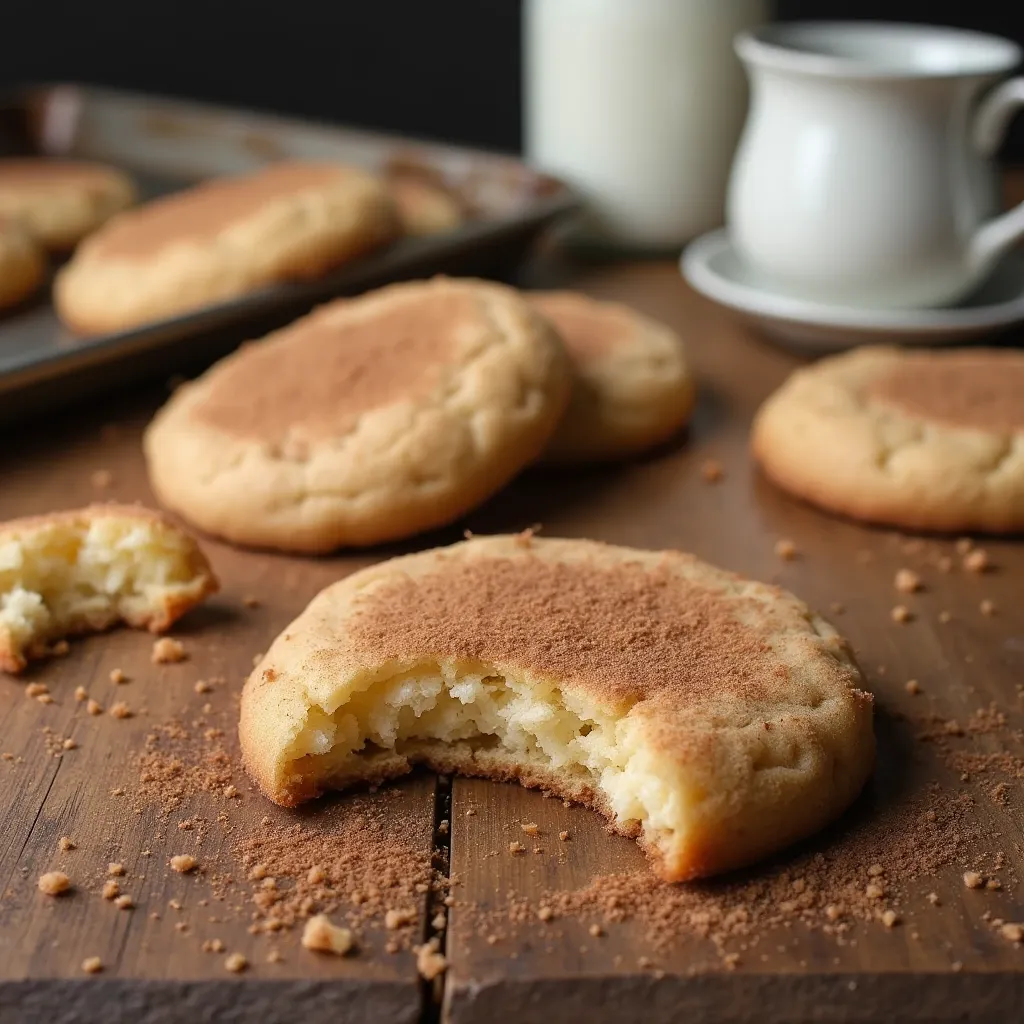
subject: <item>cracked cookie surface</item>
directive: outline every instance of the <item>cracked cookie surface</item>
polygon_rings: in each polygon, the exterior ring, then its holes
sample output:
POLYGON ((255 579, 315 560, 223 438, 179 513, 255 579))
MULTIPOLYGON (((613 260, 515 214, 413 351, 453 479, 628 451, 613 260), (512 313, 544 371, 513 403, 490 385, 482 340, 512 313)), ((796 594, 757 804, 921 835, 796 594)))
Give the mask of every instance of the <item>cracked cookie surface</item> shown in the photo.
POLYGON ((865 347, 798 370, 764 403, 755 420, 752 439, 754 452, 769 477, 785 490, 827 509, 860 519, 915 529, 945 531, 1017 532, 1024 529, 1024 352, 986 349, 914 352, 885 347, 865 347))
POLYGON ((352 300, 339 300, 223 360, 197 380, 180 388, 147 429, 145 447, 151 482, 161 501, 206 531, 244 545, 310 552, 380 543, 446 524, 490 496, 544 449, 564 410, 572 385, 567 356, 552 329, 511 289, 482 281, 442 279, 394 285, 352 300))

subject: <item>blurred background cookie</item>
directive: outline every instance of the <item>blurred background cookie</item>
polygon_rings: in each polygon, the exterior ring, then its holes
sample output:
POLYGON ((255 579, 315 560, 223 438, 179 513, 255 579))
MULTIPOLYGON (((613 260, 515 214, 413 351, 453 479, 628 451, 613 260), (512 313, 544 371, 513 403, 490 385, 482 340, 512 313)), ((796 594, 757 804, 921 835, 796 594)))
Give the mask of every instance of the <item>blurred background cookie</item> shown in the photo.
POLYGON ((1009 350, 909 351, 885 347, 865 347, 798 370, 764 403, 753 424, 753 449, 767 475, 782 488, 821 507, 856 518, 916 529, 964 532, 971 530, 1014 532, 1024 529, 1024 352, 1009 350))
POLYGON ((450 522, 494 493, 544 450, 566 407, 572 380, 567 356, 552 329, 513 289, 480 281, 440 279, 389 286, 356 299, 337 301, 221 361, 199 379, 178 389, 147 430, 144 443, 151 483, 161 501, 203 529, 240 544, 302 552, 321 552, 403 538, 450 522))
POLYGON ((695 386, 682 341, 671 328, 622 304, 599 301, 575 292, 527 292, 528 301, 553 324, 565 343, 576 372, 576 387, 567 413, 546 454, 548 460, 560 462, 590 462, 617 459, 642 452, 672 437, 689 421, 695 398, 695 386))
POLYGON ((388 187, 396 205, 404 233, 414 236, 439 234, 454 230, 462 224, 465 218, 462 206, 458 199, 445 187, 420 175, 408 173, 395 173, 388 177, 388 187))
POLYGON ((43 280, 46 268, 44 253, 33 237, 21 223, 11 219, 0 217, 0 310, 16 305, 37 289, 43 280))
POLYGON ((314 277, 395 237, 399 229, 395 208, 384 184, 372 175, 353 167, 334 164, 286 161, 245 176, 216 179, 125 213, 89 238, 57 277, 55 299, 59 316, 72 329, 85 334, 113 331, 179 314, 280 281, 314 277))
POLYGON ((18 218, 46 248, 58 251, 68 250, 114 215, 132 205, 137 197, 134 183, 126 174, 114 168, 95 163, 26 158, 0 159, 0 214, 18 218))

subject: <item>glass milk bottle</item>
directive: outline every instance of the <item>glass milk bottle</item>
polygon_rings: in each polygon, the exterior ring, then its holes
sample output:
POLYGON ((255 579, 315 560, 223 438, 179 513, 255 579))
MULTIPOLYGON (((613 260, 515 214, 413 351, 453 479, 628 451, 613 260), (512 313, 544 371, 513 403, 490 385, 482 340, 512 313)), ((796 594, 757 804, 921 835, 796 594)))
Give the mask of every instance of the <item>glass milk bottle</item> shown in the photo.
POLYGON ((722 223, 730 165, 746 113, 747 91, 745 75, 731 45, 736 33, 768 19, 768 0, 524 0, 524 124, 526 156, 532 163, 572 184, 589 206, 585 233, 589 240, 642 248, 674 248, 722 223))

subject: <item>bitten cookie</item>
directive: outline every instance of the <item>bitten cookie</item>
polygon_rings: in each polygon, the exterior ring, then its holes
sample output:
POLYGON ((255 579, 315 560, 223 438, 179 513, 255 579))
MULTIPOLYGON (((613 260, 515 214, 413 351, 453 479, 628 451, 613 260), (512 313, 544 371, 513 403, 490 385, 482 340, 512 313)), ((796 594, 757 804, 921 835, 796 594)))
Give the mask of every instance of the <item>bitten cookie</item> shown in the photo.
POLYGON ((44 280, 46 265, 44 253, 32 236, 20 223, 10 219, 0 218, 0 311, 16 305, 33 293, 44 280))
POLYGON ((399 229, 395 208, 384 184, 372 175, 353 167, 323 163, 279 162, 247 176, 217 179, 144 205, 119 216, 86 240, 56 279, 55 300, 59 317, 74 330, 86 334, 110 332, 194 310, 277 282, 314 277, 395 237, 399 229))
POLYGON ((44 247, 59 251, 68 250, 114 215, 132 205, 136 198, 135 186, 128 176, 115 168, 93 163, 29 158, 19 159, 0 159, 0 214, 14 217, 21 221, 44 247))
POLYGON ((753 448, 767 475, 781 487, 824 508, 859 519, 921 530, 1015 532, 1024 529, 1024 353, 1006 350, 910 351, 884 347, 865 347, 798 370, 764 403, 753 425, 753 448))
POLYGON ((695 385, 681 338, 670 328, 619 303, 603 302, 572 292, 525 293, 532 305, 553 324, 566 345, 576 372, 576 387, 567 413, 546 454, 547 461, 568 463, 612 460, 638 454, 672 437, 690 420, 695 398, 695 385))
POLYGON ((25 668, 29 659, 45 655, 52 644, 63 637, 104 630, 119 622, 161 633, 188 610, 219 588, 217 580, 194 539, 164 518, 142 507, 111 504, 49 514, 0 523, 0 669, 16 674, 25 668))
POLYGON ((510 288, 478 281, 442 279, 389 286, 356 299, 337 301, 223 360, 199 379, 178 389, 148 429, 144 441, 151 482, 161 501, 203 529, 240 544, 294 551, 321 552, 401 538, 450 522, 495 492, 544 449, 564 410, 571 387, 569 362, 553 330, 510 288))
POLYGON ((874 748, 871 702, 845 641, 803 603, 784 591, 734 576, 679 552, 642 551, 579 540, 540 540, 524 535, 478 539, 380 563, 324 589, 272 645, 243 688, 239 733, 246 767, 271 799, 289 807, 330 789, 402 775, 418 762, 439 770, 520 782, 596 808, 621 833, 637 837, 667 880, 678 881, 710 875, 753 862, 820 829, 850 805, 872 770, 874 748))

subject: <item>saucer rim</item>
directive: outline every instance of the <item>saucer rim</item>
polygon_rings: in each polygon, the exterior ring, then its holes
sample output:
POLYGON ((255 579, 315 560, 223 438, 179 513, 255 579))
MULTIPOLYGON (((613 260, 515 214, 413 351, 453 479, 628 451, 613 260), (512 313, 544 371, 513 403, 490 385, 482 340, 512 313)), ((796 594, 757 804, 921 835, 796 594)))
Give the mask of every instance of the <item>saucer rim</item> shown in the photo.
POLYGON ((979 306, 918 309, 881 309, 832 305, 786 295, 726 276, 711 267, 711 260, 721 252, 733 249, 728 228, 719 228, 700 236, 687 245, 680 258, 680 270, 685 280, 700 294, 738 312, 774 321, 859 331, 896 332, 904 334, 926 334, 950 331, 977 331, 1008 326, 1024 319, 1024 260, 1012 254, 1006 258, 1021 265, 1021 294, 1007 301, 979 306))

